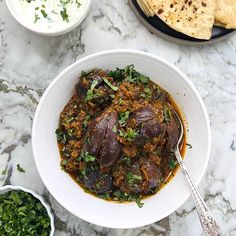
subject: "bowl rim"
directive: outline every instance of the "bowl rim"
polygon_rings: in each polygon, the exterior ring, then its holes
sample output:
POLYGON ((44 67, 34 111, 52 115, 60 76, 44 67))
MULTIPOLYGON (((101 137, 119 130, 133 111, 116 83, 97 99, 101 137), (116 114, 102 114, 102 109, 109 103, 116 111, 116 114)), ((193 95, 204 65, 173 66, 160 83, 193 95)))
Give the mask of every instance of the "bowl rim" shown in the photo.
POLYGON ((50 225, 51 227, 50 236, 53 236, 55 231, 54 221, 54 217, 52 213, 52 211, 48 204, 43 198, 42 196, 38 194, 34 191, 30 189, 26 188, 22 186, 14 185, 6 185, 1 187, 0 188, 0 194, 1 196, 1 192, 5 190, 18 190, 29 193, 34 197, 40 201, 41 203, 45 208, 50 219, 50 225))
POLYGON ((56 36, 60 35, 65 34, 71 31, 81 24, 88 14, 89 10, 91 6, 92 0, 87 0, 86 7, 82 13, 81 11, 81 15, 76 21, 75 19, 74 23, 67 26, 67 25, 57 30, 47 31, 37 29, 37 27, 31 27, 30 24, 25 24, 25 23, 22 19, 22 17, 18 17, 17 15, 11 6, 12 5, 8 2, 12 0, 5 0, 6 4, 9 11, 15 20, 21 25, 27 29, 31 31, 40 35, 47 36, 56 36))
MULTIPOLYGON (((209 161, 211 149, 211 134, 210 123, 206 107, 200 95, 197 90, 193 84, 183 72, 174 65, 162 58, 153 54, 137 50, 127 49, 115 49, 111 50, 106 50, 91 54, 80 59, 76 61, 67 67, 61 72, 57 75, 55 79, 50 83, 43 95, 39 103, 34 116, 32 130, 32 146, 34 159, 37 169, 42 180, 45 185, 53 197, 64 207, 64 203, 57 198, 57 197, 48 185, 46 180, 41 174, 43 170, 40 167, 39 162, 39 158, 37 157, 36 148, 37 143, 35 142, 37 122, 40 111, 45 99, 50 92, 52 87, 68 73, 72 68, 85 61, 89 60, 94 57, 99 57, 104 55, 121 54, 127 54, 127 53, 140 56, 152 58, 153 60, 157 60, 169 67, 181 76, 182 79, 191 87, 192 91, 196 97, 203 112, 202 111, 203 118, 207 128, 206 133, 208 144, 206 154, 206 160, 203 168, 202 169, 201 175, 199 175, 195 182, 196 186, 198 186, 202 179, 206 171, 207 166, 209 161)), ((134 224, 124 227, 120 226, 113 227, 108 223, 99 224, 88 217, 79 216, 77 212, 71 209, 68 209, 69 212, 83 220, 91 223, 97 225, 104 227, 118 229, 128 229, 140 227, 148 225, 156 222, 157 220, 153 219, 148 221, 142 224, 134 224)), ((187 193, 185 199, 184 197, 174 209, 170 209, 167 213, 159 217, 161 219, 165 218, 181 207, 190 196, 190 192, 187 193)))

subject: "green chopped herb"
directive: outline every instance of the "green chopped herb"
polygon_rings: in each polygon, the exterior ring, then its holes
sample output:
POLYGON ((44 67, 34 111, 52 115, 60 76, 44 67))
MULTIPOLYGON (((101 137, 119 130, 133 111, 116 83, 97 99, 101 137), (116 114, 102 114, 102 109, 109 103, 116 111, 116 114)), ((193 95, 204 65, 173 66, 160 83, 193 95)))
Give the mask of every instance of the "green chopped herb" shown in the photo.
POLYGON ((133 138, 137 137, 138 133, 139 132, 137 132, 131 128, 128 128, 126 132, 123 130, 119 130, 119 136, 124 137, 124 139, 126 139, 128 141, 132 141, 133 139, 133 138))
POLYGON ((61 4, 65 5, 69 3, 70 3, 71 0, 60 0, 61 4))
POLYGON ((118 104, 121 105, 123 104, 123 99, 121 98, 119 98, 118 104))
POLYGON ((67 17, 69 17, 67 13, 67 10, 64 6, 62 11, 60 11, 60 13, 62 17, 63 21, 69 22, 69 18, 67 17))
POLYGON ((39 14, 37 14, 35 13, 34 17, 35 15, 34 23, 35 23, 41 18, 37 15, 39 14))
POLYGON ((102 78, 105 83, 114 91, 117 91, 118 89, 119 88, 111 84, 111 82, 106 78, 104 77, 102 78))
POLYGON ((86 116, 83 122, 83 128, 87 128, 88 124, 91 119, 91 116, 90 115, 86 115, 86 116))
POLYGON ((88 101, 89 101, 95 98, 95 94, 93 92, 98 83, 98 81, 97 80, 93 80, 93 81, 90 88, 87 92, 87 94, 85 100, 88 101))
POLYGON ((79 8, 81 5, 82 4, 78 1, 80 0, 76 0, 77 7, 79 8))
POLYGON ((4 175, 6 174, 7 170, 4 170, 4 172, 3 170, 1 174, 4 175))
POLYGON ((165 106, 164 111, 164 122, 166 123, 170 122, 172 118, 172 114, 170 110, 167 106, 165 106))
POLYGON ((50 219, 45 208, 40 201, 30 194, 22 191, 10 191, 0 195, 0 233, 2 236, 9 235, 14 235, 18 236, 23 235, 34 235, 49 236, 51 230, 50 223, 50 219))
POLYGON ((126 137, 125 137, 128 141, 132 141, 132 139, 136 137, 138 134, 136 131, 130 128, 129 128, 126 133, 126 137))
POLYGON ((80 156, 76 159, 79 161, 84 160, 86 162, 94 162, 96 159, 96 157, 92 155, 91 155, 87 152, 81 152, 80 156))
POLYGON ((56 130, 57 140, 60 144, 61 143, 65 144, 68 140, 68 138, 65 132, 64 133, 61 129, 58 129, 56 130))
POLYGON ((75 119, 73 118, 75 117, 67 117, 65 120, 66 123, 68 124, 75 119))
POLYGON ((130 166, 131 164, 131 159, 128 157, 123 157, 121 160, 121 161, 126 163, 127 166, 130 166))
POLYGON ((99 194, 98 197, 103 199, 108 200, 110 199, 110 194, 108 193, 104 193, 106 194, 99 194))
POLYGON ((191 144, 187 143, 186 142, 186 147, 187 145, 189 149, 192 149, 193 148, 191 144))
POLYGON ((36 7, 35 10, 39 10, 39 7, 36 7))
POLYGON ((151 98, 152 94, 152 90, 150 88, 146 87, 145 86, 144 91, 148 98, 151 98))
POLYGON ((145 204, 141 202, 141 198, 136 198, 135 201, 139 208, 142 208, 144 205, 145 204))
POLYGON ((115 126, 117 125, 113 126, 112 131, 116 133, 117 131, 117 126, 115 126))
POLYGON ((45 10, 42 9, 41 12, 44 18, 48 17, 47 16, 47 12, 46 14, 45 10))
POLYGON ((25 171, 18 163, 17 165, 17 170, 20 172, 25 173, 25 171))
POLYGON ((177 162, 173 159, 170 159, 169 162, 169 168, 172 170, 174 170, 176 166, 177 162))
POLYGON ((124 127, 126 124, 128 120, 130 115, 130 111, 127 111, 122 113, 121 111, 118 115, 118 121, 120 125, 120 126, 124 127))
POLYGON ((132 172, 128 172, 126 175, 127 180, 129 184, 130 185, 134 185, 135 182, 139 180, 142 180, 142 177, 134 174, 132 172))

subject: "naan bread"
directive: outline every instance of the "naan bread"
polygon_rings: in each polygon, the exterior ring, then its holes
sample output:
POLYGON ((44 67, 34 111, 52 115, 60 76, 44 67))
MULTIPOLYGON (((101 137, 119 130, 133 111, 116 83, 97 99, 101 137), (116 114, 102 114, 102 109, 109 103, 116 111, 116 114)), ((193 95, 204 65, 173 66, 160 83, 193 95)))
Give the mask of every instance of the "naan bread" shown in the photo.
POLYGON ((157 16, 162 20, 169 26, 175 30, 194 38, 203 39, 207 40, 211 38, 212 32, 212 28, 214 23, 215 15, 215 0, 148 0, 149 4, 157 16))
POLYGON ((225 26, 225 28, 230 29, 236 29, 236 0, 216 0, 216 9, 215 18, 217 22, 225 26))

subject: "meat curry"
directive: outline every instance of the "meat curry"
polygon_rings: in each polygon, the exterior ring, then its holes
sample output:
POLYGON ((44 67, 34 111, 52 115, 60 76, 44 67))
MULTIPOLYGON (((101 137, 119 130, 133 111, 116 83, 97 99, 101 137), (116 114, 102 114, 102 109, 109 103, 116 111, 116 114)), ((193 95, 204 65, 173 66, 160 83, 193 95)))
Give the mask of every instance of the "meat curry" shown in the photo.
MULTIPOLYGON (((113 71, 105 71, 99 68, 88 72, 82 72, 74 89, 74 94, 60 115, 59 127, 56 132, 61 158, 61 168, 72 176, 75 181, 87 191, 101 198, 120 202, 135 201, 142 208, 141 198, 155 193, 171 178, 177 167, 177 162, 173 153, 173 148, 176 144, 179 137, 179 126, 175 111, 180 115, 177 107, 169 94, 145 76, 136 71, 133 64, 122 69, 117 69, 113 71)), ((185 140, 180 150, 183 154, 185 148, 185 140)))

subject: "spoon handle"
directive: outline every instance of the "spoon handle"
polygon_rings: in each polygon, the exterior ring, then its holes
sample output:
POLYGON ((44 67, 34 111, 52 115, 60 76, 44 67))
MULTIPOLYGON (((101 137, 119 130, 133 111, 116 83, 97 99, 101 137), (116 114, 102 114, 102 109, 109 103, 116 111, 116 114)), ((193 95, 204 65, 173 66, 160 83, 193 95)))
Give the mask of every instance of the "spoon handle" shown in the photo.
POLYGON ((176 157, 182 171, 192 196, 198 213, 200 219, 204 234, 207 236, 219 236, 220 234, 220 229, 216 221, 201 196, 193 182, 191 177, 185 166, 185 165, 178 149, 175 152, 176 157))

